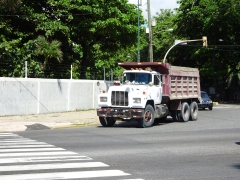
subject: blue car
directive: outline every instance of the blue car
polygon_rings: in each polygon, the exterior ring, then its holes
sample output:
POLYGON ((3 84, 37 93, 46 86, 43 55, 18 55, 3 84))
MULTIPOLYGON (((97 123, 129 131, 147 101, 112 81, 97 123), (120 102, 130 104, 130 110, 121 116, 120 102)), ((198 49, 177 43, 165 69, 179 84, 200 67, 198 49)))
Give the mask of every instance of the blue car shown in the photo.
POLYGON ((210 110, 214 109, 213 108, 213 103, 209 96, 208 95, 205 91, 201 91, 201 102, 198 102, 198 108, 203 109, 208 108, 210 110))

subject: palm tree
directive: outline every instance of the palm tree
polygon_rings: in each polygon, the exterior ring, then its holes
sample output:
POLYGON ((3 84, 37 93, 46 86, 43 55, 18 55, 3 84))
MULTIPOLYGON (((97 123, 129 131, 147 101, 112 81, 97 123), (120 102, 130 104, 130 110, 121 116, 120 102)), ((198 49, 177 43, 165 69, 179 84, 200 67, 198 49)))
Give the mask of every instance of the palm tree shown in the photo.
POLYGON ((39 36, 36 40, 36 51, 35 49, 36 54, 45 56, 44 57, 44 63, 43 67, 46 68, 47 63, 50 58, 54 58, 58 60, 58 62, 61 62, 63 58, 63 54, 60 47, 62 43, 57 40, 53 40, 51 43, 47 41, 45 37, 43 36, 39 36))
POLYGON ((9 11, 12 11, 19 7, 21 3, 21 0, 0 0, 0 6, 4 7, 5 8, 9 11))

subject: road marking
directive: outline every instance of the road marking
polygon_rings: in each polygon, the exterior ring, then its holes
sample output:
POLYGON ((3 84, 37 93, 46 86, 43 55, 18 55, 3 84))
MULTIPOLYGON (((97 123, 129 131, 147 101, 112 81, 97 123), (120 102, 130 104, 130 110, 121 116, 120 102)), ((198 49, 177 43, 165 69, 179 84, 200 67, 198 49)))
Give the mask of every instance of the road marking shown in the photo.
POLYGON ((33 147, 56 147, 53 145, 47 144, 43 144, 29 145, 13 145, 9 144, 11 145, 0 145, 0 149, 15 148, 20 148, 25 147, 23 148, 28 147, 26 148, 33 147))
POLYGON ((52 156, 50 157, 37 157, 21 158, 1 158, 0 160, 0 164, 13 163, 24 163, 28 162, 28 163, 32 162, 30 163, 39 162, 48 162, 65 161, 80 161, 91 160, 93 159, 86 156, 52 156))
MULTIPOLYGON (((78 171, 82 168, 105 168, 110 166, 104 163, 100 162, 92 162, 93 159, 86 156, 80 156, 76 153, 71 151, 66 151, 66 149, 61 148, 42 142, 40 142, 19 136, 12 133, 0 133, 0 175, 0 180, 29 180, 58 179, 73 179, 106 177, 123 176, 127 176, 132 175, 119 170, 108 170, 78 171), (37 171, 43 172, 38 174, 37 171), (74 171, 70 169, 75 169, 74 171)), ((137 180, 143 180, 141 179, 134 179, 137 180)))
POLYGON ((45 156, 60 155, 66 155, 75 154, 79 154, 74 152, 69 151, 65 151, 61 152, 61 151, 59 152, 41 152, 33 153, 35 152, 31 153, 27 152, 28 153, 8 153, 0 154, 0 157, 15 157, 20 156, 18 157, 27 156, 25 157, 29 156, 27 157, 32 156, 45 156))
POLYGON ((7 175, 1 176, 0 175, 1 179, 8 180, 20 180, 33 179, 37 180, 48 179, 74 179, 87 178, 100 177, 104 177, 123 176, 131 175, 129 174, 119 170, 101 170, 99 171, 87 171, 69 172, 59 172, 47 173, 25 174, 11 175, 7 175))
POLYGON ((0 141, 4 143, 5 142, 13 143, 16 142, 37 142, 35 140, 23 139, 11 139, 13 140, 9 139, 5 139, 7 140, 2 140, 0 141))
POLYGON ((119 179, 122 180, 145 180, 143 179, 119 179))
POLYGON ((5 143, 0 142, 0 145, 17 145, 30 144, 46 144, 48 143, 33 141, 35 142, 3 142, 5 143))
POLYGON ((215 108, 220 108, 218 109, 223 108, 240 108, 240 106, 238 105, 234 105, 230 106, 213 106, 213 110, 215 108))
POLYGON ((15 149, 0 149, 0 153, 11 152, 28 152, 35 151, 33 152, 42 151, 62 151, 66 149, 60 148, 54 148, 48 147, 50 148, 29 148, 15 149))
POLYGON ((0 137, 3 136, 18 136, 19 138, 19 135, 11 133, 0 133, 0 137))
POLYGON ((62 169, 80 168, 85 168, 102 167, 106 167, 110 166, 101 162, 83 162, 81 163, 61 163, 43 164, 25 165, 20 165, 4 166, 0 166, 0 172, 5 171, 28 171, 37 170, 62 169))

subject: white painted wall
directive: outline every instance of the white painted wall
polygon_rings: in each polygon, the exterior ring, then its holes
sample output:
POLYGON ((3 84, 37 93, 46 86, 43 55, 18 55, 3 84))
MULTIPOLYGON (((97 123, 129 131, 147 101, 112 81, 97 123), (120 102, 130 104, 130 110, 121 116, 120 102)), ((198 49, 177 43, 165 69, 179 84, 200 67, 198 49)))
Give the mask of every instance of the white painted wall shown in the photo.
POLYGON ((97 97, 101 90, 106 90, 113 83, 109 81, 95 80, 79 80, 57 79, 46 79, 24 78, 6 78, 0 77, 0 116, 16 115, 20 115, 41 114, 46 113, 61 112, 81 110, 93 109, 97 108, 97 97), (100 86, 96 86, 98 81, 100 82, 100 86))

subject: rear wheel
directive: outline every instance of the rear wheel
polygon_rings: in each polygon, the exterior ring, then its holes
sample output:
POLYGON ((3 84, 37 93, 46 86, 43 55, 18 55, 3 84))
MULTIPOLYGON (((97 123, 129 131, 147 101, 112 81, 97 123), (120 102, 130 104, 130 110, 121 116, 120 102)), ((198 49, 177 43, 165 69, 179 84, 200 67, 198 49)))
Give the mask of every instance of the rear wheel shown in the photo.
POLYGON ((189 119, 193 121, 196 121, 198 117, 198 106, 196 102, 194 101, 193 101, 190 106, 190 118, 189 119))
POLYGON ((144 115, 143 118, 139 119, 139 122, 138 120, 140 127, 144 128, 147 127, 151 127, 153 125, 155 117, 154 116, 154 110, 152 106, 151 105, 147 105, 144 111, 144 115))
POLYGON ((181 105, 181 109, 180 113, 178 117, 180 121, 184 122, 188 122, 190 115, 190 108, 187 102, 183 102, 181 105))
POLYGON ((104 117, 99 117, 99 120, 102 125, 102 126, 107 127, 111 127, 115 124, 116 120, 110 118, 104 117))

